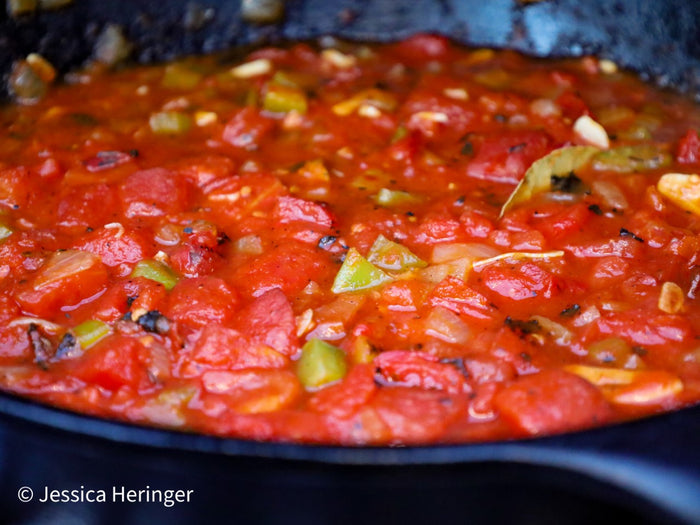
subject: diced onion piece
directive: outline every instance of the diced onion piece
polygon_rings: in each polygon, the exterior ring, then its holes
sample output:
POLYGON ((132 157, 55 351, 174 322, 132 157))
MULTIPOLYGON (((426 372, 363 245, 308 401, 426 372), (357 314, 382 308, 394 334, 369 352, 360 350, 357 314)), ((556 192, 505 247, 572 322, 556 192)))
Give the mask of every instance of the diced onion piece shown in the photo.
POLYGON ((106 229, 112 229, 116 230, 115 237, 115 238, 119 239, 124 235, 125 231, 125 229, 122 224, 118 222, 113 222, 115 223, 109 223, 104 225, 105 230, 106 229))
POLYGON ((434 246, 430 262, 438 264, 468 257, 477 260, 496 256, 499 254, 498 250, 486 244, 472 243, 443 243, 434 246))
POLYGON ((381 116, 381 111, 376 107, 370 104, 362 103, 359 107, 357 111, 358 115, 363 117, 372 119, 377 118, 381 116))
POLYGON ((41 269, 39 274, 34 282, 34 288, 41 289, 50 286, 55 283, 85 271, 91 268, 102 261, 96 254, 75 250, 68 250, 55 253, 41 269))
POLYGON ((682 311, 684 307, 684 293, 680 286, 673 282, 668 281, 663 283, 660 295, 658 301, 658 309, 666 313, 676 314, 682 311))
POLYGON ((573 130, 578 137, 586 143, 601 149, 608 149, 610 146, 610 141, 607 133, 603 126, 587 115, 583 115, 578 118, 574 124, 573 130))
POLYGON ((443 307, 438 306, 433 308, 424 323, 424 330, 425 334, 448 343, 464 345, 473 337, 469 327, 459 316, 443 307))
POLYGON ((473 268, 478 269, 502 260, 512 260, 535 259, 541 259, 558 258, 564 256, 564 251, 551 251, 549 252, 510 252, 501 254, 490 258, 477 261, 473 263, 473 268))
POLYGON ((40 326, 42 330, 49 334, 57 334, 63 330, 62 326, 44 319, 29 317, 18 317, 9 322, 7 326, 11 328, 19 326, 22 327, 32 325, 40 326))
POLYGON ((6 225, 0 222, 0 241, 2 241, 6 239, 12 235, 13 234, 13 230, 9 227, 6 225))
POLYGON ((268 59, 262 58, 241 64, 231 69, 230 72, 235 78, 243 79, 252 78, 258 76, 265 75, 271 72, 273 68, 273 63, 268 59))
POLYGON ((385 188, 381 188, 378 193, 374 197, 374 201, 381 206, 389 207, 414 204, 420 202, 420 198, 408 192, 397 190, 392 190, 385 188))
POLYGON ((445 124, 449 122, 449 118, 447 114, 441 112, 429 111, 420 111, 411 115, 410 120, 415 120, 413 119, 422 120, 426 120, 432 122, 441 123, 445 123, 445 124))
POLYGON ((463 88, 445 88, 442 93, 449 98, 456 100, 461 100, 465 101, 469 99, 469 95, 467 91, 463 88))
POLYGON ((177 427, 182 426, 186 423, 186 419, 182 411, 183 407, 196 395, 197 389, 191 386, 185 386, 183 387, 166 389, 160 392, 155 398, 149 399, 141 409, 141 416, 152 423, 172 427, 177 427))
POLYGON ((600 196, 602 199, 602 204, 606 207, 617 210, 626 210, 629 206, 627 199, 619 187, 613 181, 599 180, 592 181, 591 187, 593 194, 600 196))
POLYGON ((449 261, 444 263, 431 265, 424 269, 420 273, 421 277, 426 281, 437 284, 445 278, 449 276, 457 277, 463 280, 466 280, 474 262, 474 258, 470 256, 449 261))
POLYGON ((600 311, 598 309, 595 305, 591 305, 583 310, 578 316, 574 319, 572 324, 577 327, 585 326, 591 323, 597 319, 601 317, 600 311))
POLYGON ((659 192, 681 208, 697 215, 700 215, 700 176, 696 174, 669 173, 662 176, 657 184, 657 188, 659 192))
POLYGON ((307 333, 313 328, 314 324, 314 314, 313 309, 307 308, 302 314, 298 315, 295 320, 296 326, 296 333, 297 337, 301 337, 307 333))
POLYGON ((82 323, 78 326, 74 327, 72 331, 81 347, 84 350, 88 349, 96 344, 107 336, 112 332, 112 328, 107 324, 99 320, 92 319, 82 323))
POLYGON ((262 241, 260 237, 254 234, 250 234, 240 238, 236 240, 235 244, 235 248, 238 253, 253 255, 259 255, 263 253, 262 241))
POLYGON ((313 389, 319 388, 339 380, 343 378, 347 371, 347 365, 345 359, 345 353, 340 349, 326 342, 319 339, 311 339, 302 348, 302 352, 297 364, 297 375, 300 381, 306 388, 313 389))
POLYGON ((592 343, 588 349, 588 355, 594 362, 628 368, 635 368, 638 363, 633 359, 634 354, 630 345, 624 339, 617 337, 611 337, 592 343), (629 366, 631 364, 636 366, 629 366))
POLYGON ((560 106, 553 101, 549 99, 544 98, 540 98, 533 101, 530 105, 530 111, 536 115, 544 118, 552 116, 557 116, 561 115, 561 110, 560 106))
POLYGON ((326 49, 321 52, 322 59, 339 69, 348 69, 355 66, 357 62, 357 58, 352 55, 343 53, 335 49, 326 49))
POLYGON ((571 343, 573 339, 573 334, 564 326, 546 317, 538 315, 530 316, 530 320, 536 321, 543 330, 554 339, 555 343, 559 345, 567 345, 571 343))

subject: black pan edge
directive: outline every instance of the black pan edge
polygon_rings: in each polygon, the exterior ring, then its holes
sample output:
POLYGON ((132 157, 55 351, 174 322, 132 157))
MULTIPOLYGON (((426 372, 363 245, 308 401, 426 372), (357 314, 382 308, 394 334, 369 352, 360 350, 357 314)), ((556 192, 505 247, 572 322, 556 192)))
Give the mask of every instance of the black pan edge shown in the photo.
POLYGON ((681 0, 598 0, 592 3, 573 0, 545 0, 538 2, 522 2, 518 0, 442 0, 438 2, 425 0, 287 0, 285 16, 278 22, 262 25, 248 24, 241 16, 240 2, 221 0, 124 0, 117 2, 98 0, 74 0, 68 7, 13 17, 0 12, 0 73, 6 76, 13 61, 33 52, 41 53, 63 72, 79 66, 89 59, 100 31, 108 24, 120 25, 134 46, 132 58, 141 63, 169 60, 183 55, 219 51, 236 46, 277 42, 281 40, 305 40, 331 35, 353 40, 394 41, 418 32, 440 33, 468 45, 515 49, 534 56, 578 56, 593 54, 608 58, 663 86, 671 87, 700 98, 700 3, 681 0))

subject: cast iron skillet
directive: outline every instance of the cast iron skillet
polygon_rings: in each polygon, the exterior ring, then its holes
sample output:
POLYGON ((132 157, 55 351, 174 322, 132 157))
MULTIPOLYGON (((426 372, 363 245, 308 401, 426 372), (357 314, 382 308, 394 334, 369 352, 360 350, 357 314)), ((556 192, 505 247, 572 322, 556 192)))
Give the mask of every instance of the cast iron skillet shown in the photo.
MULTIPOLYGON (((548 438, 487 444, 393 448, 351 448, 262 443, 209 437, 140 427, 81 416, 0 393, 0 521, 7 523, 154 524, 225 522, 236 523, 425 523, 429 522, 553 524, 570 523, 700 523, 700 406, 627 424, 548 438), (189 501, 169 508, 157 503, 109 503, 122 485, 127 489, 193 490, 189 501), (104 490, 108 503, 41 503, 46 486, 50 490, 104 490), (23 485, 34 490, 33 502, 23 504, 16 495, 23 485)), ((241 20, 239 2, 209 1, 75 0, 73 6, 0 21, 0 71, 6 74, 13 59, 38 51, 64 71, 87 60, 97 36, 106 23, 120 24, 135 45, 133 58, 142 62, 169 59, 182 54, 220 50, 230 46, 334 34, 344 38, 366 40, 394 40, 418 31, 440 32, 465 43, 518 49, 539 56, 574 56, 593 53, 633 69, 661 85, 672 86, 700 99, 700 3, 683 1, 601 0, 594 2, 551 0, 526 5, 510 0, 341 0, 287 0, 286 16, 276 23, 256 27, 241 20)))

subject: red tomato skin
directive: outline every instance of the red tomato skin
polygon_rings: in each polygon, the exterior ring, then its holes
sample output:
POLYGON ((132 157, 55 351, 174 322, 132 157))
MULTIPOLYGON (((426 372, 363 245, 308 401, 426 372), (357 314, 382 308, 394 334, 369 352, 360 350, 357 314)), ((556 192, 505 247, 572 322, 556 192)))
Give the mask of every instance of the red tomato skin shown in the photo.
POLYGON ((494 405, 502 417, 508 421, 519 431, 526 435, 554 434, 602 424, 606 422, 610 416, 610 408, 599 389, 575 375, 559 370, 547 370, 536 374, 520 377, 495 395, 494 405))
POLYGON ((211 324, 205 327, 200 333, 192 335, 189 339, 188 350, 182 353, 179 365, 180 373, 185 377, 199 376, 205 370, 239 370, 249 368, 282 368, 289 365, 289 359, 271 348, 264 345, 255 344, 236 330, 211 324))
POLYGON ((88 383, 93 383, 109 390, 116 390, 123 386, 136 386, 145 373, 145 369, 138 364, 138 355, 141 345, 134 339, 125 335, 115 334, 103 340, 86 352, 72 372, 78 378, 88 383))
POLYGON ((236 147, 246 149, 256 149, 262 140, 273 131, 275 125, 273 120, 263 116, 255 109, 250 107, 246 107, 238 112, 229 120, 224 129, 222 137, 224 141, 236 147))
POLYGON ((212 276, 206 276, 197 278, 181 280, 169 293, 164 311, 165 316, 182 324, 200 330, 210 324, 228 325, 234 317, 240 301, 239 294, 223 280, 212 276))
POLYGON ((391 441, 399 443, 410 444, 430 442, 440 438, 451 423, 461 416, 464 416, 467 407, 466 396, 449 395, 444 392, 402 387, 387 387, 378 389, 370 404, 388 427, 391 441))
POLYGON ((360 364, 355 366, 341 382, 329 386, 315 393, 309 402, 309 406, 312 410, 324 413, 337 418, 349 418, 370 400, 377 390, 377 386, 375 383, 373 366, 360 364))
POLYGON ((240 312, 236 324, 242 332, 254 342, 266 345, 287 356, 292 357, 298 354, 300 349, 296 332, 296 323, 294 313, 288 299, 279 288, 274 288, 267 291, 256 298, 240 312))
POLYGON ((481 273, 482 280, 487 287, 502 296, 517 301, 539 297, 550 298, 560 293, 564 285, 552 274, 532 263, 525 263, 516 267, 493 265, 486 267, 481 273))
POLYGON ((185 180, 169 170, 162 168, 154 168, 138 171, 132 174, 120 185, 119 192, 124 214, 127 218, 144 217, 155 217, 177 212, 186 207, 189 197, 189 191, 185 180))
POLYGON ((282 196, 278 198, 274 212, 274 216, 280 224, 286 224, 296 222, 300 222, 309 223, 327 229, 332 228, 334 221, 332 214, 322 205, 308 200, 287 196, 282 196))
POLYGON ((474 178, 497 182, 502 182, 516 184, 523 176, 525 172, 534 161, 548 153, 552 148, 549 137, 542 132, 512 132, 508 134, 500 134, 496 137, 488 138, 482 143, 473 159, 467 166, 467 175, 474 178))
POLYGON ((677 153, 677 161, 683 164, 696 164, 700 163, 700 137, 696 129, 688 129, 684 137, 680 141, 677 153))
POLYGON ((373 362, 377 370, 378 377, 388 384, 397 384, 407 387, 416 387, 431 390, 438 390, 453 394, 468 393, 471 389, 464 374, 451 364, 439 362, 437 358, 428 354, 397 350, 384 352, 377 356, 373 362))
POLYGON ((89 227, 96 228, 119 219, 118 214, 114 211, 118 204, 118 198, 116 189, 106 184, 95 184, 97 185, 71 187, 63 192, 57 208, 58 224, 63 230, 76 231, 89 227))
POLYGON ((330 271, 335 269, 328 266, 329 255, 323 251, 300 242, 292 241, 273 248, 252 261, 236 269, 234 279, 241 284, 241 292, 247 297, 257 297, 269 290, 279 287, 286 296, 291 296, 301 291, 311 280, 311 276, 315 276, 316 282, 321 282, 327 278, 330 271))
POLYGON ((116 228, 103 228, 87 234, 73 248, 93 253, 99 256, 104 264, 110 267, 114 267, 122 265, 132 265, 150 255, 153 251, 143 236, 135 231, 124 232, 116 228))
POLYGON ((109 277, 106 267, 99 260, 90 267, 80 272, 41 287, 35 286, 36 278, 20 286, 15 295, 15 299, 23 311, 37 316, 51 319, 60 316, 61 309, 74 307, 82 301, 92 298, 105 290, 108 282, 109 277))
POLYGON ((463 314, 478 319, 486 320, 492 319, 496 312, 495 308, 486 297, 467 285, 464 281, 456 277, 448 276, 439 283, 430 294, 428 298, 428 303, 432 306, 442 306, 458 314, 463 314))

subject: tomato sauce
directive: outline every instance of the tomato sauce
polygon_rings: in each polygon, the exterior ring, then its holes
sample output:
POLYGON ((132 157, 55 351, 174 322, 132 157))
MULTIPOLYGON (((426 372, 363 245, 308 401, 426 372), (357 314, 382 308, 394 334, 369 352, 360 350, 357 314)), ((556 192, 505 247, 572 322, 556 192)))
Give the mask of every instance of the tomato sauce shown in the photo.
POLYGON ((304 44, 258 50, 236 63, 221 57, 188 58, 174 64, 73 74, 34 104, 5 105, 0 111, 0 385, 4 390, 83 413, 193 432, 249 439, 357 445, 470 442, 538 436, 582 429, 681 408, 700 401, 700 177, 700 109, 689 100, 648 86, 609 62, 590 58, 544 62, 511 52, 461 48, 439 37, 420 35, 400 43, 378 46, 341 44, 324 50, 304 44))

